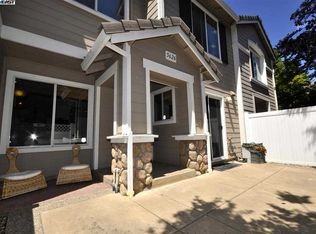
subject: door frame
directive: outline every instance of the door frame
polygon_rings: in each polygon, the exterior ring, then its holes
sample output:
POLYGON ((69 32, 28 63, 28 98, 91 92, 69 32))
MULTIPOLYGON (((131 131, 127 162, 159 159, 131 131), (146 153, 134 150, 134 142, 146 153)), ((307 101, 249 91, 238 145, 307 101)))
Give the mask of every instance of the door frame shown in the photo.
MULTIPOLYGON (((211 148, 212 157, 212 161, 214 162, 223 160, 228 159, 228 153, 227 134, 226 122, 225 109, 225 96, 216 92, 208 90, 205 90, 205 98, 207 97, 221 101, 220 102, 220 110, 221 116, 222 132, 223 155, 214 159, 213 156, 213 152, 211 148)), ((209 125, 209 122, 207 118, 208 123, 209 125)), ((207 103, 204 104, 207 105, 207 103)), ((211 131, 210 134, 212 134, 211 131)))

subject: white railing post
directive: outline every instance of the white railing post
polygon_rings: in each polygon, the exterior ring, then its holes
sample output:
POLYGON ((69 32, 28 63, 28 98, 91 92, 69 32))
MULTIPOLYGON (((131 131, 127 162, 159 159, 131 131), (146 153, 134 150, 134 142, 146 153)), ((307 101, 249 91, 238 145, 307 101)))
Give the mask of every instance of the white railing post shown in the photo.
POLYGON ((133 186, 133 172, 134 174, 133 165, 133 134, 131 131, 128 135, 127 148, 127 172, 128 176, 127 181, 127 194, 129 197, 133 197, 134 193, 133 186))
POLYGON ((241 142, 244 143, 249 143, 251 140, 251 130, 250 123, 249 114, 248 112, 244 112, 244 116, 245 130, 244 134, 245 138, 245 141, 247 142, 241 142))
POLYGON ((211 146, 211 135, 208 131, 206 134, 207 138, 207 149, 208 165, 208 173, 211 173, 213 169, 212 168, 212 158, 211 151, 212 153, 211 146))

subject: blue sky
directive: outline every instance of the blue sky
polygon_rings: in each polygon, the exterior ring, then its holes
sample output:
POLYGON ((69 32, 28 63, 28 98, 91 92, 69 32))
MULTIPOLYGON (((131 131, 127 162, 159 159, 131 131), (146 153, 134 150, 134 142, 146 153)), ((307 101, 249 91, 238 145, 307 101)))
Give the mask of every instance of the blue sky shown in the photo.
POLYGON ((264 26, 268 34, 272 44, 274 47, 278 42, 278 41, 284 37, 288 33, 295 29, 294 23, 290 19, 291 14, 296 10, 303 1, 304 0, 224 0, 238 15, 259 15, 263 21, 264 26))

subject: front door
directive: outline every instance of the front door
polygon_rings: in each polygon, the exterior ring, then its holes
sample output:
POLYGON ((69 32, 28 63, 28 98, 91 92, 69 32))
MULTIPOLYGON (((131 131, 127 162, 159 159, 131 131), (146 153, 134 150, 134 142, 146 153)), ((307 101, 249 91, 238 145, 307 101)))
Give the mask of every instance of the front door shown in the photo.
POLYGON ((207 112, 209 132, 211 133, 212 156, 213 160, 221 157, 224 155, 223 150, 223 132, 222 134, 223 128, 222 124, 221 111, 221 101, 207 96, 206 98, 207 112))

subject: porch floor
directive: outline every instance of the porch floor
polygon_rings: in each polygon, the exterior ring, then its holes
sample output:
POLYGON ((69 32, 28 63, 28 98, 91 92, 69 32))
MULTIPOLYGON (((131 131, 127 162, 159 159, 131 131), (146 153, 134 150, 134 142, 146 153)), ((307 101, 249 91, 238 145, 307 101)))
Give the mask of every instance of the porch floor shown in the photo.
POLYGON ((152 171, 153 178, 168 176, 168 174, 169 174, 176 171, 183 169, 178 166, 164 163, 158 162, 153 162, 153 173, 152 171))

